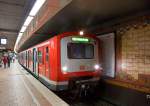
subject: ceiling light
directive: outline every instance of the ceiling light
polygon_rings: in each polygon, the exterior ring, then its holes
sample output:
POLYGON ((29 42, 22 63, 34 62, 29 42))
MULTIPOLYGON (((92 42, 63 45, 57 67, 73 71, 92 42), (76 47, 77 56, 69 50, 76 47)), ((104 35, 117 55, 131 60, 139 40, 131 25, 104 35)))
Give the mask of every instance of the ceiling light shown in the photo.
POLYGON ((82 35, 85 33, 82 31, 80 31, 79 34, 82 35))
POLYGON ((21 38, 22 37, 18 37, 16 41, 16 44, 18 44, 18 43, 21 38))
POLYGON ((28 16, 24 23, 24 26, 28 26, 32 20, 34 18, 32 16, 28 16))
POLYGON ((19 41, 21 39, 21 35, 20 37, 19 35, 17 40, 19 41))
POLYGON ((21 30, 19 31, 23 33, 26 29, 27 27, 26 26, 22 26, 21 30))
POLYGON ((18 37, 21 37, 23 34, 24 33, 20 33, 19 32, 18 37))
POLYGON ((31 16, 35 16, 43 4, 44 4, 45 0, 36 0, 35 4, 34 5, 29 14, 31 16))
POLYGON ((14 51, 16 51, 16 46, 20 40, 23 34, 27 27, 33 19, 34 17, 42 6, 45 2, 47 0, 36 0, 36 1, 33 6, 29 14, 24 23, 24 24, 21 29, 19 34, 18 35, 17 39, 15 44, 14 51))
POLYGON ((6 45, 7 43, 7 39, 5 38, 1 38, 1 43, 0 41, 1 44, 6 45))

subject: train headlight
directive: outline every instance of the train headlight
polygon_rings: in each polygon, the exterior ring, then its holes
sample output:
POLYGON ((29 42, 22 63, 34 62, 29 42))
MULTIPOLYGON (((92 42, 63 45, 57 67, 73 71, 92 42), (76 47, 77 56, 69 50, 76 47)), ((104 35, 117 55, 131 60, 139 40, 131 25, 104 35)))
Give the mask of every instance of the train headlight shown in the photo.
POLYGON ((62 69, 63 71, 67 71, 68 68, 65 66, 63 66, 62 69))
POLYGON ((98 64, 97 63, 94 67, 96 70, 101 69, 101 66, 98 64))

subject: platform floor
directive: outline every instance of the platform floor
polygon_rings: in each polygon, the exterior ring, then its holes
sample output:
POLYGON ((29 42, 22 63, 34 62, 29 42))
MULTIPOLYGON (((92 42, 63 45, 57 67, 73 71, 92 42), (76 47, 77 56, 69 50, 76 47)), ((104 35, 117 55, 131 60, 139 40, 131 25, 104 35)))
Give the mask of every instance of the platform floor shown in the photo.
POLYGON ((20 63, 16 62, 15 63, 11 63, 11 64, 10 68, 3 69, 5 68, 1 67, 0 70, 0 106, 52 106, 52 104, 43 96, 41 92, 37 90, 35 86, 25 77, 25 74, 30 74, 26 72, 24 73, 22 73, 21 70, 25 70, 18 64, 20 63))

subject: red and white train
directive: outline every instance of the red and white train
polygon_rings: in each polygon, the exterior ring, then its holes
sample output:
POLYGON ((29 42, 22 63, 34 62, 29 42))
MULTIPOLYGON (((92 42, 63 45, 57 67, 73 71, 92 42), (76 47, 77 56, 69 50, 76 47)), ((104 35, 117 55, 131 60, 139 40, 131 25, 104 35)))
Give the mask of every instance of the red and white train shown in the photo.
POLYGON ((94 86, 98 83, 99 80, 101 75, 102 69, 100 65, 100 50, 99 46, 100 42, 98 38, 97 39, 95 35, 89 34, 85 34, 81 35, 77 32, 69 32, 61 34, 60 34, 30 48, 19 53, 19 60, 20 64, 24 66, 26 68, 32 73, 40 79, 47 83, 48 86, 53 90, 58 91, 62 90, 66 90, 74 86, 79 85, 83 87, 87 87, 94 86))

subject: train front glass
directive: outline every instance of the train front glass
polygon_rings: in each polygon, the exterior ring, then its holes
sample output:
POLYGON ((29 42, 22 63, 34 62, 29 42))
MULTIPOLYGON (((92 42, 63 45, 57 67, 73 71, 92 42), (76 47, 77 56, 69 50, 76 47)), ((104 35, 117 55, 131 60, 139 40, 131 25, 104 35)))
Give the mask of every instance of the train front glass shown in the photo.
POLYGON ((68 58, 71 59, 93 59, 94 57, 94 45, 93 44, 83 43, 68 43, 67 47, 69 48, 67 50, 68 54, 68 58))

